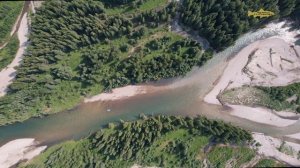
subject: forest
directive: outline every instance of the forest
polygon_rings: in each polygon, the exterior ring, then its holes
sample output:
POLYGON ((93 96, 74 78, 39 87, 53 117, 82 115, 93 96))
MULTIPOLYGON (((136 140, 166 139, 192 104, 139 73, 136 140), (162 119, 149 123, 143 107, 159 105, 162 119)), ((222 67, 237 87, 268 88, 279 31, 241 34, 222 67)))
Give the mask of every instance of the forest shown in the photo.
MULTIPOLYGON (((143 10, 133 15, 130 13, 121 15, 107 15, 105 12, 110 5, 96 1, 85 4, 82 0, 77 0, 72 2, 58 1, 45 2, 32 18, 31 32, 29 38, 31 43, 27 49, 23 63, 18 69, 16 79, 10 87, 8 95, 0 99, 0 125, 22 120, 32 117, 61 111, 75 106, 83 97, 110 90, 116 87, 178 76, 187 73, 193 66, 200 65, 211 58, 212 52, 203 50, 197 42, 187 39, 168 30, 168 23, 175 14, 176 10, 176 3, 166 3, 161 9, 143 10)), ((162 3, 155 0, 141 1, 141 8, 145 4, 151 9, 151 5, 155 6, 154 2, 160 4, 162 3)))
MULTIPOLYGON (((251 135, 249 132, 221 121, 210 120, 201 116, 193 118, 178 116, 149 116, 141 115, 139 120, 133 121, 121 121, 117 123, 110 123, 107 127, 97 132, 92 134, 88 137, 79 141, 70 141, 52 147, 47 150, 41 155, 34 159, 28 164, 20 166, 29 168, 40 167, 71 167, 75 165, 78 167, 130 167, 135 164, 146 166, 173 167, 181 167, 185 168, 196 167, 203 167, 205 164, 214 167, 224 167, 229 160, 236 159, 232 166, 239 167, 253 159, 255 156, 255 149, 248 148, 250 144, 255 145, 251 135)), ((269 165, 277 163, 275 160, 262 157, 260 165, 269 165)))
POLYGON ((181 19, 182 23, 198 31, 199 35, 206 38, 210 42, 211 46, 218 51, 222 50, 233 44, 238 37, 242 34, 252 29, 258 28, 267 22, 272 20, 289 16, 294 16, 295 18, 299 18, 300 5, 300 1, 296 0, 239 0, 227 1, 205 0, 185 0, 182 5, 181 14, 181 19), (268 18, 261 19, 247 16, 247 11, 257 11, 261 8, 270 11, 274 12, 276 15, 268 18))
POLYGON ((18 121, 23 121, 31 117, 36 117, 54 113, 73 108, 77 104, 85 97, 105 92, 109 92, 114 88, 130 84, 137 84, 143 82, 156 81, 160 79, 183 76, 195 66, 201 66, 213 56, 213 50, 204 51, 198 43, 169 30, 170 23, 174 20, 178 11, 180 15, 180 21, 187 26, 199 30, 200 34, 209 40, 215 50, 221 50, 232 44, 239 35, 278 16, 260 21, 246 16, 247 10, 255 10, 262 6, 269 10, 275 10, 277 14, 281 12, 282 17, 287 16, 292 13, 295 6, 294 1, 290 0, 291 5, 278 7, 277 1, 254 1, 250 0, 244 1, 217 1, 191 0, 183 1, 183 3, 154 0, 117 0, 111 1, 76 0, 72 1, 45 1, 35 14, 30 16, 31 24, 29 39, 30 43, 26 51, 24 59, 18 70, 13 84, 9 86, 9 91, 7 95, 0 98, 0 126, 18 121), (196 13, 192 17, 191 12, 196 13))

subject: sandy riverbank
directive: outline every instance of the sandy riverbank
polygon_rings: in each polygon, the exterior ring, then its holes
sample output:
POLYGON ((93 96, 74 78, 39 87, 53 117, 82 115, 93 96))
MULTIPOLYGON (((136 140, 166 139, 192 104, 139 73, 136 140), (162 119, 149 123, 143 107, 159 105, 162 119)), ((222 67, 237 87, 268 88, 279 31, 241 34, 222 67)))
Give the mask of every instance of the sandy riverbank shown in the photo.
POLYGON ((233 85, 237 86, 241 85, 242 82, 245 83, 247 82, 243 80, 245 80, 249 81, 245 78, 241 77, 242 71, 241 71, 247 62, 249 53, 257 48, 261 42, 262 41, 258 41, 251 44, 244 48, 232 59, 230 61, 227 66, 222 75, 219 79, 217 83, 211 91, 204 97, 204 101, 211 104, 220 104, 219 100, 217 98, 220 92, 224 91, 227 87, 231 81, 235 81, 235 83, 230 85, 233 86, 233 85))
POLYGON ((146 86, 137 86, 129 85, 124 87, 113 89, 112 92, 108 93, 102 93, 98 95, 93 96, 89 98, 85 98, 84 101, 85 103, 99 101, 105 101, 114 100, 131 97, 136 95, 138 94, 142 94, 146 93, 146 86))
POLYGON ((22 18, 17 34, 19 39, 19 48, 15 57, 13 61, 5 68, 0 72, 0 97, 5 95, 7 91, 8 87, 12 82, 16 74, 16 70, 15 67, 19 66, 22 60, 25 50, 27 43, 28 37, 27 39, 28 30, 28 26, 27 13, 25 13, 22 18))
POLYGON ((279 139, 264 135, 265 134, 257 133, 252 133, 254 140, 260 143, 261 145, 258 149, 258 153, 268 157, 271 157, 289 164, 289 165, 296 166, 300 166, 300 160, 297 159, 298 152, 300 149, 300 144, 298 144, 290 142, 285 142, 284 146, 283 143, 280 139, 279 139), (279 149, 282 144, 282 150, 286 152, 280 152, 279 149))
POLYGON ((16 164, 21 161, 28 160, 29 160, 36 156, 46 149, 47 146, 38 146, 38 142, 33 139, 29 138, 24 138, 26 139, 18 139, 11 141, 0 147, 0 167, 3 168, 7 168, 12 166, 16 164))
MULTIPOLYGON (((294 48, 292 46, 294 41, 296 41, 294 32, 287 32, 288 28, 284 28, 281 34, 276 37, 272 37, 267 39, 254 42, 243 49, 230 60, 222 75, 212 90, 205 96, 204 101, 208 103, 222 105, 218 98, 219 94, 228 89, 240 87, 246 85, 281 86, 300 81, 300 59, 295 52, 300 51, 299 46, 294 48)), ((266 124, 281 127, 285 127, 293 124, 298 121, 284 118, 285 117, 295 116, 289 112, 281 113, 282 117, 269 109, 260 107, 249 107, 241 105, 232 105, 221 102, 232 109, 230 114, 238 117, 247 119, 252 121, 266 124)), ((286 141, 287 148, 293 151, 292 154, 288 155, 278 150, 282 142, 281 140, 258 133, 253 134, 254 139, 262 145, 262 146, 258 148, 258 153, 280 160, 294 166, 299 166, 300 162, 297 158, 298 151, 300 150, 300 145, 286 141)), ((289 136, 293 138, 300 138, 300 133, 289 136)))
MULTIPOLYGON (((213 104, 221 104, 217 98, 219 94, 223 92, 224 90, 243 86, 244 85, 252 85, 275 86, 286 85, 300 80, 299 74, 300 60, 287 42, 282 39, 274 37, 254 42, 243 49, 233 58, 229 62, 220 79, 213 89, 205 96, 204 101, 213 104)), ((290 125, 296 122, 296 120, 283 119, 279 116, 274 114, 271 110, 264 108, 258 108, 235 105, 225 104, 232 108, 232 115, 258 122, 271 125, 283 127, 290 125)))
POLYGON ((278 112, 274 110, 274 113, 275 111, 277 115, 283 118, 291 117, 295 118, 299 118, 300 116, 300 114, 295 112, 287 111, 282 111, 278 112))
POLYGON ((85 104, 86 103, 100 101, 109 101, 127 98, 142 94, 151 93, 156 92, 161 90, 170 89, 168 86, 157 86, 159 87, 148 85, 129 85, 127 86, 113 89, 112 92, 108 93, 103 93, 87 98, 84 99, 85 104))
POLYGON ((260 123, 262 123, 275 126, 283 127, 291 125, 297 122, 297 120, 284 119, 272 113, 273 112, 269 109, 260 107, 250 107, 239 105, 227 105, 232 108, 231 115, 237 116, 238 117, 247 119, 260 123))

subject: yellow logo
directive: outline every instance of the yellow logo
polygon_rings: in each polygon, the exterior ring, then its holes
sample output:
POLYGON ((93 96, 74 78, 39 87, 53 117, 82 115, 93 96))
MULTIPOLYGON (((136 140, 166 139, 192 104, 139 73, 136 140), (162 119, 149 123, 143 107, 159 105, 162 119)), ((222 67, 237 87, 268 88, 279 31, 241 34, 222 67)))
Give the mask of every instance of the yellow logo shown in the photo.
POLYGON ((264 18, 265 17, 269 17, 275 15, 274 12, 268 11, 266 11, 262 9, 258 10, 260 11, 254 12, 248 11, 248 16, 251 17, 249 16, 264 18))

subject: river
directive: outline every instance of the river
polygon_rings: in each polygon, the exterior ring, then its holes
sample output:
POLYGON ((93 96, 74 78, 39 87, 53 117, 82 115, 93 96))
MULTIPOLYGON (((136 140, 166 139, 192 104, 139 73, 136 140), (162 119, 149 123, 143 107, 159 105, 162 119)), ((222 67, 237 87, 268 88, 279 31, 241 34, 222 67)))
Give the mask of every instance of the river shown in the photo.
POLYGON ((141 113, 149 115, 155 115, 159 114, 170 115, 186 115, 190 116, 203 115, 209 118, 221 120, 235 124, 251 131, 266 133, 267 135, 278 136, 300 132, 300 121, 288 127, 279 127, 262 124, 243 119, 229 115, 228 110, 220 106, 207 104, 203 102, 203 98, 212 88, 215 82, 222 73, 227 64, 227 59, 234 55, 244 47, 255 41, 279 34, 284 36, 284 32, 275 24, 271 24, 265 28, 254 32, 250 32, 240 37, 236 42, 236 44, 228 48, 222 52, 216 54, 210 61, 200 68, 195 68, 184 77, 165 81, 160 81, 149 85, 168 85, 170 89, 152 93, 134 96, 126 99, 110 101, 101 101, 89 103, 82 103, 73 109, 56 114, 41 118, 36 118, 30 119, 24 122, 0 127, 0 146, 9 141, 20 138, 34 138, 42 144, 50 145, 61 142, 65 140, 75 139, 79 139, 86 136, 90 133, 95 131, 110 122, 115 122, 121 120, 129 120, 136 119, 141 113))

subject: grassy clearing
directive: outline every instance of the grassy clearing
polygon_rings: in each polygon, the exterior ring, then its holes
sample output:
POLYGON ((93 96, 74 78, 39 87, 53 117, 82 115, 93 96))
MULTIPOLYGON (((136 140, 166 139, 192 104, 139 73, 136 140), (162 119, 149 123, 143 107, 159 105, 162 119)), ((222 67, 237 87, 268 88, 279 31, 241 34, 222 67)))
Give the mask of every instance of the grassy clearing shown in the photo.
POLYGON ((295 83, 286 86, 272 87, 257 87, 245 86, 238 88, 231 89, 226 91, 221 95, 221 99, 225 102, 232 104, 240 104, 254 107, 259 106, 265 107, 273 109, 277 111, 293 111, 300 112, 300 83, 295 83))
POLYGON ((0 3, 0 28, 1 26, 0 33, 0 44, 2 44, 6 41, 7 41, 10 35, 11 30, 16 21, 18 16, 21 12, 22 8, 24 4, 24 1, 6 1, 0 3))
POLYGON ((151 158, 149 159, 145 159, 145 160, 144 164, 148 166, 158 166, 157 159, 153 159, 156 158, 163 158, 165 167, 180 167, 180 161, 182 158, 177 154, 179 153, 175 153, 168 151, 168 149, 170 144, 176 142, 186 142, 186 145, 190 147, 189 148, 187 154, 188 156, 192 156, 191 160, 196 160, 196 156, 202 155, 203 156, 204 155, 203 150, 203 149, 209 142, 209 137, 205 136, 196 136, 189 133, 188 130, 182 129, 181 129, 169 133, 165 135, 158 140, 149 148, 149 152, 146 153, 146 158, 151 158))
POLYGON ((167 2, 168 4, 168 0, 148 0, 146 3, 142 4, 139 8, 140 11, 144 11, 151 10, 157 8, 163 7, 166 6, 167 2))
POLYGON ((230 164, 231 166, 229 167, 239 167, 244 163, 246 163, 250 161, 255 155, 255 151, 246 147, 238 147, 220 146, 216 146, 210 151, 208 155, 208 159, 213 166, 214 167, 225 167, 226 164, 230 164), (231 160, 231 163, 227 163, 230 162, 231 160))
POLYGON ((168 4, 168 0, 146 0, 145 2, 140 5, 139 5, 136 7, 135 7, 131 5, 125 5, 117 7, 111 8, 106 8, 106 10, 105 10, 108 15, 123 14, 131 14, 138 13, 155 9, 159 8, 163 8, 164 7, 168 4))
POLYGON ((11 63, 15 56, 17 52, 19 45, 19 41, 17 37, 17 35, 14 35, 10 40, 5 47, 0 50, 0 71, 4 68, 11 63))
POLYGON ((278 111, 285 110, 295 110, 297 106, 294 104, 292 104, 287 101, 280 101, 275 99, 270 95, 262 90, 255 87, 243 86, 243 87, 226 90, 221 96, 221 100, 228 103, 232 104, 236 104, 245 105, 253 107, 260 106, 269 108, 274 109, 278 111))

